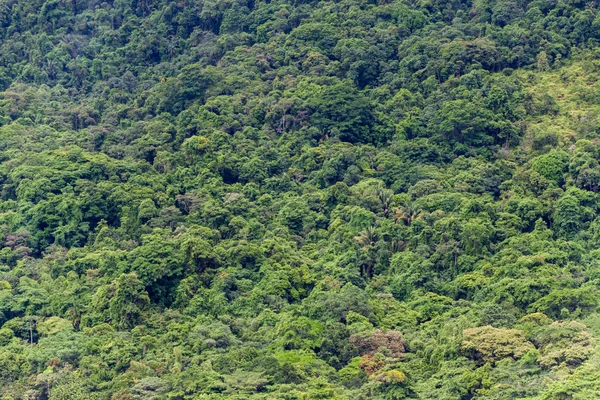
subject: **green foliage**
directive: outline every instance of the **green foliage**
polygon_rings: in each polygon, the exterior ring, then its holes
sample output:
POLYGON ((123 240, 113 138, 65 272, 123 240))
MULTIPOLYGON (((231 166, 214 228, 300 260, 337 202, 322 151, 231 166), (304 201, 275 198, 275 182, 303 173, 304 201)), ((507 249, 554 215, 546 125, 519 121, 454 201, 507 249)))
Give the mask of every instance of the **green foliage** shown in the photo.
POLYGON ((490 326, 482 326, 484 327, 471 328, 464 331, 464 339, 461 345, 462 349, 471 357, 476 359, 481 358, 486 361, 494 361, 509 357, 516 359, 520 358, 529 351, 534 349, 533 345, 525 339, 524 333, 515 329, 510 329, 494 328, 490 326))
POLYGON ((532 168, 544 177, 560 186, 562 185, 564 181, 563 174, 567 167, 568 155, 564 152, 554 151, 541 156, 535 159, 532 164, 532 168))
POLYGON ((598 364, 600 251, 600 193, 598 7, 594 2, 430 1, 323 1, 9 0, 0 2, 0 374, 1 399, 180 399, 598 399, 598 364))

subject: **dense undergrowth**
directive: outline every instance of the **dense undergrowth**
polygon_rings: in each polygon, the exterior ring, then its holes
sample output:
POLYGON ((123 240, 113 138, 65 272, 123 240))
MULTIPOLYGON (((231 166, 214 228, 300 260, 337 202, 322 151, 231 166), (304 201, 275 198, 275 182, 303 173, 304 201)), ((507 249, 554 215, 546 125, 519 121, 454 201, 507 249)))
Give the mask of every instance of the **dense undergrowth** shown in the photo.
POLYGON ((321 1, 189 0, 41 1, 1 0, 0 11, 0 392, 3 399, 75 400, 100 399, 591 399, 600 396, 599 339, 600 231, 600 126, 600 21, 597 4, 574 1, 321 1))

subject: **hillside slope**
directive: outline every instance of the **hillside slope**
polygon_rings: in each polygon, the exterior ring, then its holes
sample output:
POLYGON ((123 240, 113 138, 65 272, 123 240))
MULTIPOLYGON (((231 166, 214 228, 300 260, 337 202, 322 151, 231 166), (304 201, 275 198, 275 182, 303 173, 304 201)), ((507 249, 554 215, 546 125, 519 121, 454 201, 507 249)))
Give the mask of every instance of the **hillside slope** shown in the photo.
POLYGON ((597 4, 574 1, 393 1, 118 0, 0 0, 0 397, 13 400, 254 399, 590 399, 600 397, 599 311, 600 259, 600 127, 600 21, 597 4))

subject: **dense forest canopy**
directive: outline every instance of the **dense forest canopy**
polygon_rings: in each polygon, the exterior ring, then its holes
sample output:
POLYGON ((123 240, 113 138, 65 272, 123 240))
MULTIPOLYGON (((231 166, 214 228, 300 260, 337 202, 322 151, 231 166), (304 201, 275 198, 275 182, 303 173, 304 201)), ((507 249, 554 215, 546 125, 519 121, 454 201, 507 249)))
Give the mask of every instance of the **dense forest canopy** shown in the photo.
POLYGON ((178 0, 0 0, 0 398, 9 400, 376 399, 591 399, 600 397, 600 123, 600 5, 580 0, 178 0))

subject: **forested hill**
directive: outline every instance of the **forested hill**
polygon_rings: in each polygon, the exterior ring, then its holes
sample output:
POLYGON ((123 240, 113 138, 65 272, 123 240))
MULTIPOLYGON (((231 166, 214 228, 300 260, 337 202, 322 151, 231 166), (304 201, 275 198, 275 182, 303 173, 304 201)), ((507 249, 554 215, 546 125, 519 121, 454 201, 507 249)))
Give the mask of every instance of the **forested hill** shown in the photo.
POLYGON ((528 0, 313 0, 0 0, 0 398, 8 400, 148 400, 293 399, 588 400, 600 398, 600 122, 600 5, 594 1, 528 0))

